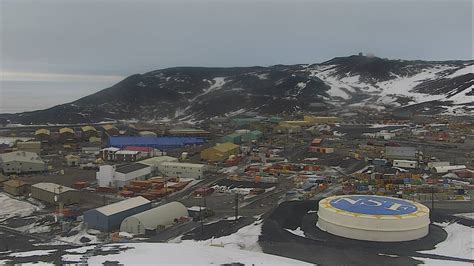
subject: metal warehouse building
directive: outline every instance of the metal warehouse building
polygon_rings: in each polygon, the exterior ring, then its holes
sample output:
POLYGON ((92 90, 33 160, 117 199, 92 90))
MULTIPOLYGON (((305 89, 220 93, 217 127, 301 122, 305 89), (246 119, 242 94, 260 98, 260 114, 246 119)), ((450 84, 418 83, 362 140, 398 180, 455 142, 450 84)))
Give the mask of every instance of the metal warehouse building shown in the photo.
POLYGON ((150 147, 162 150, 166 150, 179 148, 190 145, 200 145, 205 143, 205 139, 196 137, 136 137, 109 137, 107 145, 110 147, 123 148, 127 146, 133 146, 150 147))
POLYGON ((204 150, 201 153, 201 159, 205 160, 214 161, 222 161, 226 159, 231 155, 238 155, 239 151, 239 146, 232 143, 222 143, 204 150))
POLYGON ((346 195, 342 196, 333 196, 320 200, 319 205, 317 226, 321 229, 335 235, 348 238, 368 241, 389 242, 408 241, 422 238, 428 234, 430 221, 429 216, 429 210, 426 206, 412 201, 389 197, 365 195, 346 195))
POLYGON ((88 228, 95 229, 103 231, 109 231, 118 230, 123 220, 128 217, 145 211, 151 209, 151 201, 139 196, 98 208, 94 209, 84 212, 84 222, 87 224, 88 228))
POLYGON ((0 166, 2 169, 3 173, 8 174, 17 174, 35 172, 42 172, 47 171, 47 166, 45 162, 35 153, 23 151, 17 151, 13 152, 0 154, 0 166))
POLYGON ((417 158, 416 153, 417 151, 415 147, 403 146, 399 147, 395 146, 386 146, 385 149, 384 157, 388 159, 395 160, 393 159, 406 160, 416 160, 417 158))
POLYGON ((59 203, 63 203, 64 205, 68 205, 72 204, 79 203, 80 198, 79 191, 75 189, 53 183, 49 183, 43 182, 45 183, 38 183, 31 186, 31 197, 44 202, 54 205, 58 205, 59 203))
POLYGON ((177 220, 183 217, 189 217, 188 212, 186 207, 182 204, 178 202, 173 202, 136 214, 124 219, 120 226, 120 231, 127 232, 133 234, 142 234, 149 233, 153 234, 158 228, 158 230, 173 224, 177 220))

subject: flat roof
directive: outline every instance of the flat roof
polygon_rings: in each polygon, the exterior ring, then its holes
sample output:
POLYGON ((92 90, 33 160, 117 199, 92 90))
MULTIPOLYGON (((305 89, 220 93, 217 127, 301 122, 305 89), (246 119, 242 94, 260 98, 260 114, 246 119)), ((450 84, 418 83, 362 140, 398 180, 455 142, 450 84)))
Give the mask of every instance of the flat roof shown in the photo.
POLYGON ((151 166, 145 164, 139 163, 134 163, 132 164, 131 164, 120 166, 116 168, 116 172, 122 173, 127 174, 125 173, 130 173, 135 171, 149 167, 151 166))
POLYGON ((178 159, 174 157, 168 156, 157 156, 159 157, 154 157, 143 160, 140 161, 140 163, 152 166, 159 164, 163 162, 166 162, 177 161, 178 159))
POLYGON ((150 201, 143 197, 139 196, 137 197, 136 197, 124 200, 111 204, 101 207, 94 209, 99 212, 100 212, 105 215, 108 216, 118 213, 150 203, 150 201))
POLYGON ((0 161, 6 162, 17 161, 26 162, 39 163, 43 164, 44 162, 37 154, 33 152, 23 151, 16 151, 8 153, 0 154, 0 161))
POLYGON ((170 165, 175 166, 192 167, 203 167, 206 165, 202 164, 190 163, 172 162, 163 162, 162 165, 170 165))
POLYGON ((41 182, 43 183, 38 183, 31 186, 34 187, 50 192, 57 194, 59 194, 70 191, 76 191, 78 190, 68 187, 53 183, 41 182))
POLYGON ((358 195, 348 195, 346 196, 342 196, 331 199, 329 203, 332 207, 340 210, 347 211, 353 213, 373 215, 401 215, 410 214, 416 212, 418 209, 416 205, 410 201, 398 199, 390 197, 380 196, 358 195))

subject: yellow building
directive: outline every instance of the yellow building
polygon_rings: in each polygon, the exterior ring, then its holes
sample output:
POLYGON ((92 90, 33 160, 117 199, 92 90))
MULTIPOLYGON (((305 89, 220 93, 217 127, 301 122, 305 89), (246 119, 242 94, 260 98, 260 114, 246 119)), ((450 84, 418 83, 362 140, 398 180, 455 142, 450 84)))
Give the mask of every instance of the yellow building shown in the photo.
POLYGON ((201 152, 201 159, 212 161, 222 161, 227 159, 232 155, 238 155, 239 151, 239 146, 232 143, 226 142, 227 143, 218 144, 213 147, 206 149, 201 152))
POLYGON ((74 139, 75 135, 74 130, 70 128, 65 127, 60 129, 59 130, 59 136, 62 141, 70 141, 74 139))
POLYGON ((39 141, 30 141, 26 142, 17 142, 17 149, 18 151, 22 151, 33 152, 39 154, 41 153, 41 142, 39 141))
POLYGON ((34 134, 36 139, 42 141, 48 141, 50 138, 50 130, 43 128, 36 130, 34 134))
POLYGON ((93 137, 97 136, 97 129, 92 126, 89 125, 81 127, 82 138, 83 137, 85 139, 90 139, 88 138, 93 137))
POLYGON ((304 117, 304 121, 306 121, 312 125, 316 124, 327 123, 336 123, 341 122, 341 119, 338 117, 330 116, 326 117, 318 116, 305 115, 304 117))
POLYGON ((112 125, 108 124, 109 125, 103 125, 102 127, 105 132, 110 136, 118 136, 119 134, 119 129, 112 125))

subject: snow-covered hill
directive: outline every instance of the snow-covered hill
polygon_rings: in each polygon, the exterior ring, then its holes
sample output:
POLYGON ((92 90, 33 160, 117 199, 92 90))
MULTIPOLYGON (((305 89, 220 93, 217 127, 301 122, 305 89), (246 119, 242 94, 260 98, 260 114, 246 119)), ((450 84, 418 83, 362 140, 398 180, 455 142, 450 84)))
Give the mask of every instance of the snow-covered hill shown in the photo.
POLYGON ((346 57, 338 57, 324 63, 309 65, 278 65, 266 67, 216 68, 188 67, 171 68, 133 75, 111 87, 71 103, 57 106, 49 109, 18 114, 0 115, 0 123, 63 123, 94 122, 119 119, 130 119, 164 121, 177 120, 195 122, 218 116, 231 116, 250 111, 262 114, 277 114, 304 111, 330 111, 343 108, 364 106, 379 109, 398 109, 418 113, 433 114, 442 113, 458 115, 470 115, 474 113, 474 86, 473 61, 445 61, 441 62, 392 60, 358 55, 346 57))

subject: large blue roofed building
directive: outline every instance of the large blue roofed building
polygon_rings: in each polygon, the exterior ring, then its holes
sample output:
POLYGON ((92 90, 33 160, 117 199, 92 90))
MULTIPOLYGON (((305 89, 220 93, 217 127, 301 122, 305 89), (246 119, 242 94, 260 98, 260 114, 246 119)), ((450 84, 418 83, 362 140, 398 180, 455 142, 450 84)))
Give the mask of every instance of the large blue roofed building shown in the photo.
POLYGON ((133 146, 150 147, 162 150, 167 150, 179 148, 190 145, 201 145, 206 142, 205 138, 195 137, 140 137, 136 136, 126 137, 121 136, 119 137, 114 137, 112 136, 108 138, 108 146, 110 147, 123 148, 127 146, 133 146))

